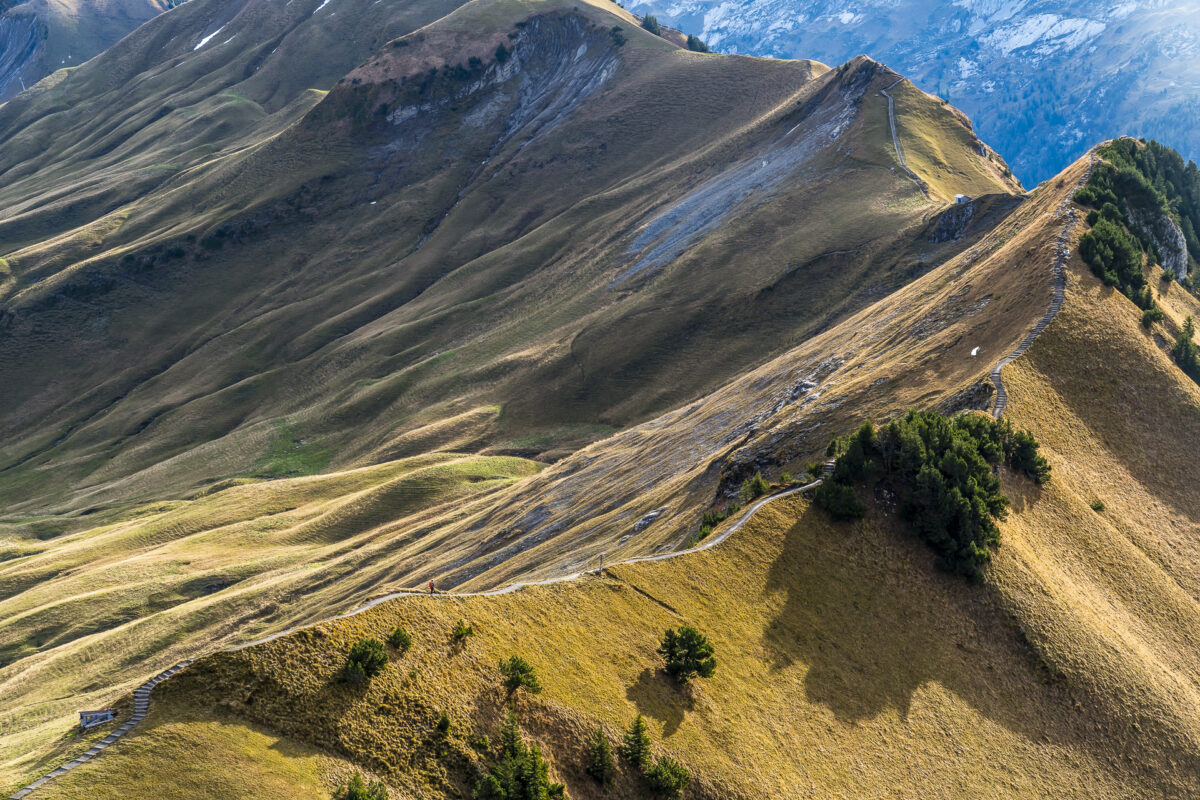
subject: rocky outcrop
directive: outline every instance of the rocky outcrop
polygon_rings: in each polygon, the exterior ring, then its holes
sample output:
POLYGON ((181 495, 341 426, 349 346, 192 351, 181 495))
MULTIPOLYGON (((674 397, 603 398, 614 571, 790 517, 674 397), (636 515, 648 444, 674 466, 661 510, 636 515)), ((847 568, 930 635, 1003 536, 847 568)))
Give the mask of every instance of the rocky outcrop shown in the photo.
POLYGON ((957 203, 949 208, 939 216, 928 238, 931 243, 940 243, 958 240, 964 235, 977 210, 977 203, 972 201, 957 203))
POLYGON ((946 398, 935 406, 936 410, 945 415, 949 416, 965 410, 987 411, 992 407, 995 388, 989 381, 984 380, 970 386, 946 398))
POLYGON ((38 65, 40 48, 45 39, 45 32, 37 17, 25 6, 18 6, 0 13, 0 102, 18 93, 33 82, 33 76, 41 77, 38 65))
POLYGON ((1131 226, 1144 239, 1149 241, 1155 250, 1164 270, 1173 275, 1178 280, 1186 279, 1188 272, 1188 261, 1186 240, 1180 227, 1163 210, 1151 212, 1127 206, 1127 216, 1131 226))

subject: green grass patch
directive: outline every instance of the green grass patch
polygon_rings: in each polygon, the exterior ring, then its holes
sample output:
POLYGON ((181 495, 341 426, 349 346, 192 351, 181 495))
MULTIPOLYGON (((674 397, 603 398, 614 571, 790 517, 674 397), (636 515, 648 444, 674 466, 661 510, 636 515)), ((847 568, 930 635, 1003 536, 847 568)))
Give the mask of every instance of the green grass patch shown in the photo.
POLYGON ((255 471, 254 476, 270 478, 304 476, 318 473, 330 464, 332 454, 319 442, 301 439, 295 425, 279 423, 276 433, 268 448, 263 465, 255 471))

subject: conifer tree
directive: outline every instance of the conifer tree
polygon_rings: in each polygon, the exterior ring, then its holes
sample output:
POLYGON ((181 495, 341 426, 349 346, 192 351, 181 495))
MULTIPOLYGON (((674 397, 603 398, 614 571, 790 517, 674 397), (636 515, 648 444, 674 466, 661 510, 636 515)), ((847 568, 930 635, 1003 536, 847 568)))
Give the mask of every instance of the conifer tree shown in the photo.
POLYGON ((665 669, 678 683, 686 683, 693 677, 711 677, 715 672, 716 660, 713 656, 714 649, 705 636, 692 626, 684 625, 677 630, 668 628, 657 651, 666 659, 665 669))
POLYGON ((625 734, 622 749, 622 755, 631 765, 642 770, 650 761, 650 754, 651 742, 643 715, 639 713, 625 734))
POLYGON ((585 768, 586 772, 600 784, 605 784, 611 779, 615 772, 615 767, 609 742, 602 726, 598 726, 593 735, 589 747, 589 761, 585 768))

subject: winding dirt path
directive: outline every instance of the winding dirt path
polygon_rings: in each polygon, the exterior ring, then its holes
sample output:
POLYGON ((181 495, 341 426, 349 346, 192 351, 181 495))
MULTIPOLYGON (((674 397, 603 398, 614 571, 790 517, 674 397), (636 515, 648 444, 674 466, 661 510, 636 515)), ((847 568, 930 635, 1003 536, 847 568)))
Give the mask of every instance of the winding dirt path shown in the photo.
POLYGON ((1079 220, 1078 210, 1073 205, 1073 193, 1087 183, 1098 161, 1097 156, 1093 152, 1088 168, 1080 181, 1059 206, 1058 213, 1068 218, 1057 239, 1055 260, 1053 267, 1054 282, 1051 306, 1031 331, 1025 336, 1016 349, 997 363, 991 373, 991 379, 996 391, 992 416, 998 420, 1007 407, 1007 394, 1002 378, 1002 369, 1025 353, 1056 316, 1063 304, 1065 297, 1066 265, 1070 255, 1070 236, 1079 220))
MULTIPOLYGON (((807 484, 763 497, 745 509, 736 521, 719 534, 692 548, 655 555, 637 557, 600 566, 596 569, 580 571, 538 581, 519 582, 492 589, 476 592, 438 592, 435 596, 442 598, 480 597, 503 595, 528 587, 548 585, 576 580, 590 574, 600 575, 604 568, 646 562, 657 562, 704 551, 717 546, 741 529, 760 510, 769 503, 815 488, 823 482, 820 478, 807 484)), ((192 663, 194 659, 188 659, 162 672, 133 691, 134 711, 128 720, 81 756, 57 768, 11 795, 7 800, 21 800, 41 786, 95 757, 117 741, 146 717, 153 688, 192 663)), ((403 590, 375 598, 347 613, 295 627, 249 642, 224 649, 228 652, 241 650, 271 641, 312 626, 344 619, 357 615, 387 601, 408 596, 424 596, 425 592, 414 590, 403 590)), ((833 461, 824 464, 824 475, 830 474, 833 461)))

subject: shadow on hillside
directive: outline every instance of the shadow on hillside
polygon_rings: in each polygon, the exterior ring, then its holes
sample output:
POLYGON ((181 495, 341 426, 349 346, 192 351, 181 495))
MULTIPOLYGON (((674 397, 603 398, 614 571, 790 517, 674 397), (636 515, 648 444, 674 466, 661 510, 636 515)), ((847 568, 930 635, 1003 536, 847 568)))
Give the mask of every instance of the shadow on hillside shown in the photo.
POLYGON ((873 517, 860 523, 832 524, 819 511, 807 509, 787 533, 785 547, 768 572, 768 594, 783 597, 783 607, 765 631, 763 645, 776 669, 783 670, 798 665, 808 668, 802 680, 807 701, 828 707, 840 721, 851 723, 872 718, 891 709, 906 719, 916 693, 926 684, 937 684, 953 692, 989 718, 1031 737, 1047 734, 1044 712, 1055 694, 1038 680, 1030 653, 1021 642, 1015 623, 997 609, 987 586, 972 585, 936 571, 929 553, 885 518, 873 517))
MULTIPOLYGON (((1130 338, 1153 335, 1140 329, 1132 334, 1115 321, 1105 326, 1070 325, 1069 318, 1058 326, 1049 348, 1033 348, 1026 356, 1031 367, 1039 371, 1059 402, 1155 499, 1169 506, 1172 512, 1190 521, 1200 517, 1200 493, 1196 492, 1191 467, 1200 437, 1200 422, 1188 377, 1165 355, 1169 376, 1178 383, 1174 387, 1157 365, 1137 351, 1130 338)), ((1119 293, 1112 286, 1100 289, 1097 300, 1106 301, 1119 293)), ((1023 401, 1019 395, 1010 397, 1010 403, 1023 401)), ((1182 292, 1176 285, 1168 292, 1182 292)))
POLYGON ((670 737, 677 731, 687 713, 693 710, 695 703, 690 687, 680 687, 663 672, 646 668, 640 675, 637 681, 628 688, 626 694, 628 699, 635 704, 640 713, 662 722, 664 738, 670 737))

